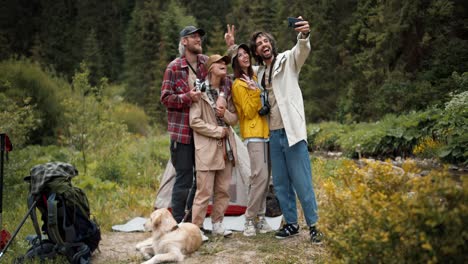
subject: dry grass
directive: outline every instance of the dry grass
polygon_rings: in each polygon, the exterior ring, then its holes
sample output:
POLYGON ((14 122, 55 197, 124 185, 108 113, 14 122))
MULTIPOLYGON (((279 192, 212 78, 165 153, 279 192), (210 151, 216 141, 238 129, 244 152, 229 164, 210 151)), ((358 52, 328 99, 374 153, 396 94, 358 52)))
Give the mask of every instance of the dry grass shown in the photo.
MULTIPOLYGON (((187 257, 184 263, 192 264, 213 263, 233 264, 244 263, 271 263, 275 264, 290 263, 326 263, 327 255, 326 245, 312 245, 309 241, 308 230, 301 230, 299 236, 283 240, 279 240, 274 237, 274 233, 260 234, 255 237, 245 237, 239 232, 235 232, 230 238, 210 237, 209 241, 204 243, 198 251, 187 257)), ((122 233, 108 232, 103 235, 103 240, 100 245, 101 251, 96 253, 93 257, 93 263, 97 264, 112 263, 139 263, 143 260, 139 253, 135 251, 135 244, 141 240, 149 236, 149 233, 122 233)))

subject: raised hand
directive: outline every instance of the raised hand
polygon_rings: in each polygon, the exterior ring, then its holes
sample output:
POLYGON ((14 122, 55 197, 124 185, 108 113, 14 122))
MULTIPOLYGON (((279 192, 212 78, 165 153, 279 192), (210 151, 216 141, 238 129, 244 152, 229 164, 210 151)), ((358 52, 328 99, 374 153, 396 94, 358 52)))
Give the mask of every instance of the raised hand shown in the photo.
POLYGON ((235 26, 233 25, 227 24, 227 32, 224 36, 226 44, 228 48, 233 45, 235 44, 235 26))
POLYGON ((300 32, 306 34, 310 32, 310 28, 309 23, 308 21, 304 20, 303 19, 302 16, 299 16, 298 18, 303 20, 303 21, 301 21, 296 23, 297 27, 294 28, 295 31, 300 32))
POLYGON ((249 89, 256 90, 258 87, 257 83, 247 75, 245 74, 243 74, 243 77, 239 78, 243 81, 247 83, 249 89))

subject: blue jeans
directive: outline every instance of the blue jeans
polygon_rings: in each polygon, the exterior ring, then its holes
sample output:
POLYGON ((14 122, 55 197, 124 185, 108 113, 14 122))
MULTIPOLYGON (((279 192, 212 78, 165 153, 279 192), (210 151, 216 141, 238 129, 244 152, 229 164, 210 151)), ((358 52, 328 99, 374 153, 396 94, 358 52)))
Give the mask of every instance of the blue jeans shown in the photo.
POLYGON ((284 219, 288 224, 298 224, 296 200, 296 192, 302 207, 306 222, 308 226, 314 225, 318 220, 316 199, 312 183, 312 174, 309 155, 307 147, 307 143, 303 140, 290 147, 289 147, 285 129, 279 129, 270 131, 270 151, 274 189, 282 211, 284 219))

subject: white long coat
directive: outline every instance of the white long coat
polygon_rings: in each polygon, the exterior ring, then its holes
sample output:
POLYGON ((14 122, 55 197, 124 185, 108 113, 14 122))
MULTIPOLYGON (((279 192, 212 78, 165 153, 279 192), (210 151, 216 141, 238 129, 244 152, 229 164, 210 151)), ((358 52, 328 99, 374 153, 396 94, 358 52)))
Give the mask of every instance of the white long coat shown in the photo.
MULTIPOLYGON (((272 81, 274 94, 277 102, 287 136, 289 147, 303 140, 307 141, 307 133, 304 106, 302 92, 299 86, 299 73, 307 58, 311 49, 309 37, 302 39, 299 33, 296 45, 291 49, 278 54, 274 64, 272 81)), ((258 80, 263 79, 264 70, 264 66, 256 66, 253 71, 257 73, 258 80)))

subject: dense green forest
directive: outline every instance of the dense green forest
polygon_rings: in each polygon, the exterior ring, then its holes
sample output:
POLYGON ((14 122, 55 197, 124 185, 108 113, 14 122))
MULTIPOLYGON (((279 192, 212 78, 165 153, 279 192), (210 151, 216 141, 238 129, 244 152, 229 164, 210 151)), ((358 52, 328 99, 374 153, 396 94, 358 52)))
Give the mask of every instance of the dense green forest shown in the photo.
MULTIPOLYGON (((250 33, 258 29, 270 31, 276 38, 280 52, 295 44, 295 33, 287 27, 286 17, 300 15, 310 22, 312 52, 301 72, 301 85, 306 103, 306 115, 309 122, 334 121, 346 124, 365 121, 375 121, 390 113, 401 114, 442 106, 454 95, 468 90, 468 85, 458 81, 468 69, 468 0, 416 0, 412 1, 390 0, 331 0, 327 1, 263 0, 256 1, 238 0, 207 1, 175 0, 79 0, 3 0, 0 15, 0 60, 27 60, 37 64, 49 73, 71 82, 83 61, 88 67, 90 85, 98 87, 103 83, 123 87, 121 95, 124 101, 141 107, 149 117, 152 124, 164 124, 165 111, 159 100, 162 74, 168 62, 177 56, 178 33, 184 25, 193 24, 205 29, 208 33, 204 43, 204 50, 207 54, 224 53, 226 49, 223 36, 227 23, 236 25, 238 42, 247 41, 250 33)), ((49 118, 40 124, 33 142, 43 143, 45 136, 56 136, 60 131, 55 127, 60 109, 48 109, 52 105, 45 103, 49 118)), ((21 107, 34 104, 43 105, 36 96, 31 100, 25 100, 32 93, 13 91, 18 87, 12 87, 3 82, 0 86, 0 92, 21 107)))

